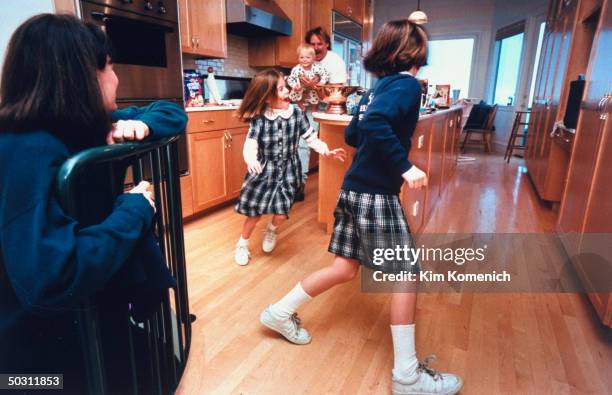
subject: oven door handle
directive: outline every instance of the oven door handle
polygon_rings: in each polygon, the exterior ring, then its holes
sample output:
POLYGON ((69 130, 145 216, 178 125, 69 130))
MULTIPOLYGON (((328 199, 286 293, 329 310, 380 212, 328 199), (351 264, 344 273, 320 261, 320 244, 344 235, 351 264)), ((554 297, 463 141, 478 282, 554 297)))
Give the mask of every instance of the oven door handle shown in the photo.
POLYGON ((100 20, 105 21, 110 18, 111 18, 111 16, 103 12, 93 11, 91 13, 92 18, 100 20))
MULTIPOLYGON (((99 20, 105 23, 106 22, 111 19, 116 19, 130 20, 130 18, 110 14, 98 11, 92 11, 90 16, 94 19, 99 20)), ((142 21, 141 19, 136 19, 137 23, 142 23, 155 26, 155 28, 164 32, 169 33, 174 32, 174 29, 168 26, 162 25, 160 24, 142 21)))

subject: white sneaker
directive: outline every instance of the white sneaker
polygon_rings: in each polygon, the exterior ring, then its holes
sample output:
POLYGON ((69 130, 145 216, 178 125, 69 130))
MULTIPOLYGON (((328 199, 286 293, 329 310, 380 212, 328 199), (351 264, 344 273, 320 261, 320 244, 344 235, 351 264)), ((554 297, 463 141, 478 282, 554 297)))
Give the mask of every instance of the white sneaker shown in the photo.
POLYGON ((408 381, 398 378, 393 373, 392 384, 392 389, 393 395, 452 395, 457 393, 461 388, 463 383, 460 377, 456 375, 448 373, 439 373, 428 366, 429 361, 436 358, 434 356, 429 356, 419 363, 414 379, 408 381))
POLYGON ((300 327, 300 319, 298 318, 296 313, 285 319, 276 319, 270 310, 271 306, 268 306, 260 315, 260 322, 265 326, 279 333, 292 343, 300 345, 308 344, 311 340, 311 336, 307 330, 300 327))
POLYGON ((264 232, 264 236, 262 244, 262 250, 267 253, 268 253, 272 252, 276 245, 277 239, 277 235, 276 230, 272 230, 268 226, 264 232))
POLYGON ((247 265, 249 263, 250 255, 251 255, 247 245, 241 245, 237 244, 236 246, 235 255, 235 261, 238 265, 243 266, 247 265))

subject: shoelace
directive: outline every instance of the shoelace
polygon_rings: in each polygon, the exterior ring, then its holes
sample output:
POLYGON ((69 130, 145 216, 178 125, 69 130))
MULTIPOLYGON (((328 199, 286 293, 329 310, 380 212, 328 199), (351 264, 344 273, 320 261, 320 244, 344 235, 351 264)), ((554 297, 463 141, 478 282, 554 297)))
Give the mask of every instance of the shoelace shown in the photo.
POLYGON ((271 242, 274 238, 276 235, 276 231, 266 228, 264 231, 264 239, 267 241, 271 242))
POLYGON ((238 248, 237 249, 242 251, 246 252, 246 253, 249 257, 251 256, 250 251, 249 251, 247 246, 240 245, 236 247, 238 248))
POLYGON ((300 327, 301 319, 299 318, 297 313, 293 313, 289 318, 290 322, 292 322, 295 333, 294 335, 297 336, 299 332, 300 327))
POLYGON ((435 381, 440 380, 438 379, 443 379, 442 375, 437 371, 429 367, 429 365, 430 361, 434 361, 437 359, 435 355, 429 355, 419 362, 417 368, 417 372, 422 372, 432 376, 435 381))

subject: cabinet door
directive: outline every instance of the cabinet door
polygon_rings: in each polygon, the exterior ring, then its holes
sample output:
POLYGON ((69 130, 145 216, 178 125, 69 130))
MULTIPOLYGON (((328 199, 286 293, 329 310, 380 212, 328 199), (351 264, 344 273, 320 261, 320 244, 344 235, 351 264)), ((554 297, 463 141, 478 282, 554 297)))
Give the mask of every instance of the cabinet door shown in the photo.
POLYGON ((309 25, 309 0, 277 0, 276 2, 285 13, 292 21, 292 36, 266 37, 253 37, 249 39, 249 65, 253 67, 260 67, 279 66, 290 68, 297 64, 297 55, 296 51, 299 44, 303 42, 309 25))
POLYGON ((556 114, 552 113, 552 97, 556 74, 560 61, 560 49, 562 42, 563 23, 555 23, 551 35, 552 45, 545 84, 544 88, 543 107, 540 114, 539 124, 536 130, 536 145, 535 160, 537 169, 534 180, 539 194, 542 196, 546 173, 545 153, 544 148, 549 137, 550 129, 555 121, 556 114))
POLYGON ((453 174, 456 162, 456 158, 453 158, 453 146, 455 142, 455 136, 457 112, 453 112, 448 114, 445 121, 446 125, 446 129, 444 135, 443 158, 443 170, 441 186, 441 192, 443 191, 453 174))
POLYGON ((189 134, 189 150, 191 157, 193 180, 193 208, 195 213, 221 202, 226 199, 226 168, 225 164, 226 148, 226 140, 224 131, 214 131, 189 134))
MULTIPOLYGON (((582 102, 565 192, 560 211, 558 227, 565 248, 573 262, 577 272, 586 287, 596 286, 597 281, 610 281, 609 263, 612 259, 609 246, 609 240, 605 240, 606 235, 612 234, 612 189, 609 184, 612 177, 612 122, 609 118, 612 108, 609 89, 612 85, 612 76, 609 71, 609 52, 612 47, 612 38, 608 33, 612 26, 612 15, 609 2, 604 4, 601 13, 600 29, 595 38, 588 71, 586 91, 582 102)), ((589 297, 605 325, 612 325, 610 295, 601 293, 590 293, 589 297)))
POLYGON ((189 53, 195 49, 194 45, 195 41, 192 42, 191 37, 191 32, 189 20, 190 17, 189 0, 179 0, 178 4, 180 31, 181 48, 183 53, 189 53))
POLYGON ((247 171, 247 168, 243 158, 243 149, 249 127, 244 127, 239 129, 230 129, 226 131, 228 138, 226 156, 227 192, 228 198, 232 198, 238 196, 247 171))
POLYGON ((431 140, 430 159, 428 175, 427 209, 426 218, 430 218, 439 200, 442 180, 444 143, 444 133, 446 126, 446 117, 442 116, 435 116, 433 122, 431 132, 431 140))
POLYGON ((193 198, 192 175, 180 176, 181 206, 182 204, 182 217, 184 218, 189 216, 193 214, 193 198))
MULTIPOLYGON (((429 187, 420 189, 411 189, 404 183, 401 193, 401 201, 411 232, 415 233, 419 233, 427 220, 426 207, 427 209, 427 197, 429 193, 429 187)), ((421 119, 418 123, 412 138, 409 160, 416 166, 428 174, 430 157, 432 126, 432 119, 421 119)))
POLYGON ((559 46, 557 54, 558 60, 550 91, 549 119, 545 126, 541 148, 541 161, 543 168, 540 178, 543 186, 542 196, 550 200, 559 201, 561 197, 551 183, 551 181, 559 183, 562 180, 552 180, 546 179, 551 175, 550 167, 557 164, 550 163, 552 139, 550 135, 554 122, 558 120, 562 116, 559 114, 562 91, 568 83, 568 78, 566 74, 567 66, 570 61, 569 57, 569 53, 576 11, 575 1, 572 6, 564 7, 564 12, 560 20, 557 25, 559 29, 558 33, 560 37, 559 42, 559 46))
POLYGON ((364 0, 334 0, 333 5, 335 10, 344 16, 349 18, 355 21, 360 24, 364 23, 363 22, 363 6, 364 0))
POLYGON ((276 40, 278 61, 278 65, 285 67, 294 67, 297 63, 297 55, 296 50, 298 45, 303 42, 307 30, 307 19, 309 18, 308 9, 308 2, 305 0, 276 0, 277 3, 292 21, 292 35, 287 37, 278 37, 276 40))
POLYGON ((416 234, 420 233, 425 221, 425 206, 426 192, 425 188, 415 189, 408 188, 408 184, 404 183, 400 194, 402 207, 411 233, 416 234))
POLYGON ((349 3, 349 12, 352 14, 348 16, 350 17, 358 23, 363 25, 364 13, 364 0, 350 0, 349 3))
POLYGON ((531 105, 532 109, 529 120, 530 124, 526 138, 525 161, 532 177, 535 177, 536 173, 535 159, 537 130, 540 120, 540 116, 543 107, 544 89, 545 81, 547 72, 546 68, 549 62, 551 41, 549 28, 547 25, 542 44, 542 55, 539 62, 536 80, 536 86, 533 101, 531 105))
POLYGON ((226 17, 225 8, 225 0, 188 0, 188 10, 190 33, 190 41, 191 45, 185 52, 198 55, 220 58, 227 57, 226 17))

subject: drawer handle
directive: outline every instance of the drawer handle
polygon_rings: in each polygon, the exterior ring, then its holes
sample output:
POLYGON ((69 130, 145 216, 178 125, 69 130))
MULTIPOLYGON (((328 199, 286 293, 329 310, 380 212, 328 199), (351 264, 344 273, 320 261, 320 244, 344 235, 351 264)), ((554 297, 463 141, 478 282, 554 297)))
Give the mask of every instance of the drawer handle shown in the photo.
POLYGON ((412 213, 411 213, 413 217, 416 217, 418 215, 420 202, 418 201, 417 201, 413 203, 412 208, 412 213))
POLYGON ((453 127, 454 123, 454 120, 451 119, 450 122, 450 127, 453 127))
POLYGON ((419 149, 423 148, 424 144, 424 140, 425 136, 424 135, 420 135, 418 138, 417 143, 417 148, 419 149))
POLYGON ((204 119, 203 121, 202 119, 202 123, 206 124, 210 124, 216 122, 213 120, 204 119))

